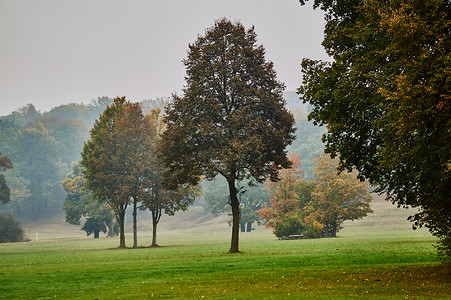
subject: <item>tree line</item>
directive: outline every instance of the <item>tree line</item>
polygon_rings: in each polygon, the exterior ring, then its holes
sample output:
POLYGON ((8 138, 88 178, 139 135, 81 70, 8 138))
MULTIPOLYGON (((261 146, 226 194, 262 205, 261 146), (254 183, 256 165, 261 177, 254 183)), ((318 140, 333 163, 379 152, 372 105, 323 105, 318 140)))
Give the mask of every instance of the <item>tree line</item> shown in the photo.
MULTIPOLYGON (((58 106, 45 113, 40 112, 31 104, 22 107, 9 115, 0 117, 0 149, 10 160, 15 167, 5 172, 5 178, 8 184, 11 196, 9 201, 0 207, 1 211, 8 212, 18 217, 38 218, 44 215, 61 212, 66 194, 61 183, 71 171, 74 164, 80 160, 80 153, 84 142, 89 138, 89 131, 97 117, 105 110, 107 106, 113 103, 113 99, 106 97, 100 97, 93 100, 87 105, 74 103, 58 106)), ((146 112, 157 107, 162 107, 164 99, 142 101, 141 105, 146 112)))

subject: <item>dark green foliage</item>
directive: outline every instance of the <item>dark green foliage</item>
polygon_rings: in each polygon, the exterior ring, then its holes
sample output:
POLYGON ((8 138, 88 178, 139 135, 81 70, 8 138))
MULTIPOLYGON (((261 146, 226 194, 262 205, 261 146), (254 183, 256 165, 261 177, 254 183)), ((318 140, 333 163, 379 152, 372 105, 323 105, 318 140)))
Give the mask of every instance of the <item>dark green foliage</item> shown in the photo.
POLYGON ((287 216, 275 223, 275 225, 273 229, 273 233, 279 238, 286 239, 290 235, 299 235, 303 234, 305 225, 302 221, 302 219, 297 216, 287 216))
POLYGON ((367 178, 381 192, 386 192, 391 201, 401 206, 407 205, 420 208, 420 212, 411 217, 415 227, 427 226, 435 236, 442 240, 440 253, 451 252, 448 241, 451 234, 451 144, 450 67, 450 2, 445 0, 409 1, 405 0, 389 1, 345 1, 315 0, 315 4, 326 12, 325 38, 323 45, 334 60, 330 63, 304 59, 303 64, 304 80, 299 92, 303 100, 314 106, 309 117, 317 123, 328 127, 328 132, 324 137, 327 152, 340 156, 340 169, 356 168, 362 178, 367 178))
POLYGON ((104 222, 101 220, 93 218, 88 218, 84 224, 82 228, 82 230, 86 232, 88 236, 92 234, 94 234, 94 238, 99 238, 99 233, 101 232, 106 233, 107 229, 104 222))
POLYGON ((54 210, 62 208, 62 201, 59 199, 64 199, 64 192, 60 183, 63 178, 61 172, 67 173, 67 169, 61 170, 61 163, 58 153, 58 141, 47 133, 48 131, 41 122, 37 122, 21 130, 16 134, 11 144, 11 148, 15 150, 11 153, 11 159, 14 163, 20 177, 26 180, 28 185, 27 188, 30 192, 27 202, 22 205, 22 210, 36 214, 45 209, 52 209, 54 210))
POLYGON ((8 169, 12 169, 13 165, 10 160, 6 155, 2 156, 0 151, 0 201, 4 204, 10 201, 10 189, 6 182, 3 172, 7 170, 8 169))
POLYGON ((172 187, 182 184, 197 185, 203 177, 210 180, 220 175, 227 179, 233 218, 231 252, 238 252, 239 224, 239 204, 236 183, 245 179, 262 182, 268 177, 275 180, 277 176, 277 169, 290 166, 284 149, 294 140, 294 117, 287 111, 283 97, 284 85, 277 80, 272 62, 266 62, 263 47, 256 44, 257 38, 253 28, 247 30, 238 22, 234 23, 226 19, 219 20, 192 44, 189 45, 188 57, 184 61, 187 75, 182 97, 175 96, 172 104, 167 108, 165 122, 168 128, 163 135, 161 148, 161 159, 167 168, 165 184, 172 187))
MULTIPOLYGON (((83 176, 83 168, 78 164, 74 166, 73 171, 68 177, 64 179, 62 183, 67 193, 63 208, 66 216, 66 222, 75 225, 80 225, 82 217, 89 217, 90 222, 94 224, 105 224, 108 228, 108 236, 114 236, 114 216, 106 203, 100 203, 92 197, 92 193, 86 188, 85 180, 83 176)), ((86 226, 86 222, 81 229, 86 231, 85 228, 93 228, 93 224, 86 226)), ((95 233, 92 229, 90 233, 95 233)), ((99 229, 97 232, 101 231, 106 232, 99 229)), ((98 227, 104 228, 99 225, 98 227)))
POLYGON ((19 223, 15 220, 11 214, 0 213, 0 243, 19 242, 23 242, 30 240, 25 236, 24 232, 19 223))

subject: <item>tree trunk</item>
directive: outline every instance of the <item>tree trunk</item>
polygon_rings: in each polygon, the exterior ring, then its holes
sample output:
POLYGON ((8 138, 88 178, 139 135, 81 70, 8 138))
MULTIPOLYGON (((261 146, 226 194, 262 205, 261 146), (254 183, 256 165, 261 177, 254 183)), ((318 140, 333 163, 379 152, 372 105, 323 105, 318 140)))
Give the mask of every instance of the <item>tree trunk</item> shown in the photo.
POLYGON ((329 224, 330 223, 326 222, 324 229, 325 230, 324 235, 325 238, 328 238, 329 236, 329 224))
POLYGON ((230 180, 228 179, 229 190, 230 194, 230 203, 232 210, 232 235, 231 242, 230 253, 238 253, 239 251, 239 241, 240 219, 240 215, 239 202, 237 196, 237 190, 235 186, 235 180, 230 180))
POLYGON ((115 223, 114 219, 113 219, 109 221, 106 221, 104 222, 108 230, 107 235, 107 237, 114 237, 115 235, 114 231, 115 223))
POLYGON ((95 239, 100 237, 99 236, 100 231, 96 230, 94 233, 94 237, 95 239))
POLYGON ((158 222, 155 222, 155 219, 153 219, 152 236, 152 245, 150 246, 155 247, 159 246, 157 244, 156 236, 157 238, 157 226, 158 222))
POLYGON ((241 231, 241 232, 245 232, 245 228, 246 230, 245 225, 244 223, 240 223, 241 231))
POLYGON ((336 237, 337 229, 337 224, 332 224, 331 233, 331 237, 336 237))
POLYGON ((118 216, 118 220, 120 229, 120 244, 119 248, 125 248, 125 233, 124 228, 125 214, 125 210, 121 212, 120 212, 118 216))
POLYGON ((133 204, 133 248, 137 248, 137 199, 138 198, 134 197, 133 204))
POLYGON ((252 222, 247 222, 247 227, 246 231, 249 232, 253 231, 252 230, 252 222))

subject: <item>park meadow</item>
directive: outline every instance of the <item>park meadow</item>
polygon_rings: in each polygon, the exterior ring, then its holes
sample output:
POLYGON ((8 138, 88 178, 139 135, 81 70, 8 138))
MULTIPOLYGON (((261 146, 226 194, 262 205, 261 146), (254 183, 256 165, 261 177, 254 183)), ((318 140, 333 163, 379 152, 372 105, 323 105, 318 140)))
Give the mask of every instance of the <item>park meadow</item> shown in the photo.
MULTIPOLYGON (((355 298, 394 299, 449 299, 451 295, 450 270, 440 264, 436 256, 435 239, 426 229, 413 231, 405 219, 411 212, 394 206, 379 199, 371 204, 375 213, 359 221, 346 221, 337 238, 278 240, 269 230, 259 226, 252 233, 240 233, 240 254, 227 254, 231 232, 224 216, 189 225, 188 220, 203 219, 198 207, 193 207, 188 212, 164 219, 158 238, 159 247, 150 249, 151 232, 139 232, 139 249, 117 249, 119 238, 107 238, 93 239, 88 237, 64 238, 64 231, 51 233, 58 226, 30 224, 24 226, 30 238, 34 230, 48 230, 41 240, 22 243, 0 244, 0 299, 141 299, 164 298, 187 299, 344 299, 355 298)), ((127 245, 131 246, 131 235, 127 235, 127 245)))

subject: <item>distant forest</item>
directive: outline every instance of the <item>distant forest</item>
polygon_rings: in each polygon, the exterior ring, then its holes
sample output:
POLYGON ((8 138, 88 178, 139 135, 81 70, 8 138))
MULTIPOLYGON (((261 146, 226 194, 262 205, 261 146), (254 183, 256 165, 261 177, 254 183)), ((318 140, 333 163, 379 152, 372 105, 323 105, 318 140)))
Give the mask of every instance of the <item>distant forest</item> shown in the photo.
MULTIPOLYGON (((74 164, 80 161, 80 155, 84 142, 88 140, 92 124, 113 100, 107 97, 100 97, 87 104, 78 104, 74 103, 57 106, 46 112, 37 111, 33 104, 29 104, 20 108, 9 115, 0 117, 0 153, 9 157, 14 166, 11 170, 6 171, 5 175, 7 183, 11 190, 11 202, 0 206, 0 211, 9 212, 18 217, 36 219, 50 214, 63 213, 63 206, 66 196, 62 181, 72 172, 74 164)), ((287 102, 287 106, 295 116, 297 132, 297 138, 289 148, 287 152, 295 152, 300 155, 305 178, 312 179, 313 159, 321 155, 323 148, 321 138, 324 128, 317 127, 307 120, 308 107, 299 100, 296 92, 286 92, 284 96, 287 102)), ((140 102, 143 111, 146 115, 154 108, 164 109, 169 100, 167 97, 153 100, 145 100, 140 102)))

